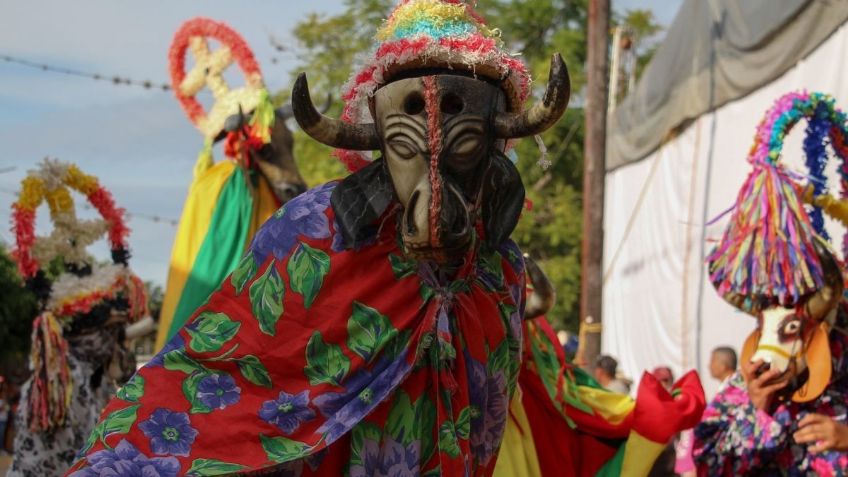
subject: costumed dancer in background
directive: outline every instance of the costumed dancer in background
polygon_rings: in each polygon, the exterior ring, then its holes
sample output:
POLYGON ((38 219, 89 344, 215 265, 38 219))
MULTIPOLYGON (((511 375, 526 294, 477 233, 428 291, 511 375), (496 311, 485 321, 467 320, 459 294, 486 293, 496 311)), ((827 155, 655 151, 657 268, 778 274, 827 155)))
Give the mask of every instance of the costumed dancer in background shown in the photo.
POLYGON ((848 402, 848 335, 848 312, 843 294, 844 270, 827 243, 821 211, 848 224, 848 205, 826 194, 823 172, 827 157, 824 146, 829 142, 842 161, 843 181, 848 148, 846 115, 834 107, 834 99, 820 93, 790 93, 779 100, 760 124, 748 160, 754 167, 739 193, 734 211, 722 239, 709 257, 711 280, 723 299, 757 319, 757 327, 746 340, 741 355, 741 372, 734 374, 709 406, 700 425, 696 428, 694 453, 700 475, 750 475, 828 476, 847 475, 848 453, 836 451, 848 446, 838 438, 840 430, 844 435, 848 402), (803 117, 809 124, 804 145, 810 171, 810 186, 802 187, 802 177, 779 162, 784 135, 803 117), (806 211, 804 203, 812 204, 811 212, 806 211))
MULTIPOLYGON (((127 228, 124 222, 124 211, 116 207, 110 193, 99 184, 97 178, 85 174, 74 165, 47 159, 23 180, 19 198, 12 206, 16 247, 13 256, 28 287, 34 291, 39 300, 41 311, 33 322, 32 345, 30 356, 31 377, 24 385, 16 419, 17 433, 14 442, 14 459, 7 476, 12 477, 45 477, 60 476, 70 467, 77 452, 93 429, 100 413, 117 388, 135 372, 135 361, 123 344, 125 326, 147 315, 145 286, 128 268, 127 228), (104 236, 108 236, 113 263, 108 265, 98 263, 86 253, 86 247, 104 236), (70 190, 84 195, 101 216, 103 220, 78 220, 70 190), (36 209, 45 202, 48 207, 54 230, 48 237, 35 236, 36 209), (47 269, 58 265, 65 270, 52 280, 48 280, 47 269)), ((131 396, 133 388, 123 388, 123 397, 131 396)))
POLYGON ((509 238, 524 204, 524 190, 518 170, 506 155, 509 139, 536 135, 555 124, 567 107, 571 87, 563 58, 555 54, 544 99, 524 110, 530 82, 524 65, 500 48, 496 30, 487 27, 470 5, 454 0, 408 0, 401 2, 379 32, 375 56, 348 85, 343 121, 324 116, 314 108, 304 74, 296 81, 292 96, 294 115, 305 132, 320 142, 345 150, 340 154, 353 173, 343 180, 320 186, 293 199, 263 226, 234 272, 152 362, 130 381, 145 390, 136 400, 114 399, 103 414, 102 427, 113 430, 93 437, 69 476, 108 475, 123 466, 144 467, 153 476, 275 472, 279 475, 395 476, 399 475, 490 476, 493 472, 519 370, 525 286, 523 255, 509 238), (120 416, 131 416, 121 428, 111 425, 120 416), (377 150, 383 154, 373 159, 362 152, 377 150))
POLYGON ((195 18, 183 24, 174 37, 169 54, 173 90, 185 112, 205 137, 205 144, 195 167, 194 180, 190 188, 174 243, 157 336, 156 350, 161 349, 165 342, 178 331, 189 317, 234 269, 258 228, 282 205, 307 189, 293 158, 293 138, 284 121, 291 118, 291 105, 274 110, 257 62, 245 41, 225 24, 204 18, 195 18), (242 87, 230 89, 223 78, 224 73, 234 62, 241 70, 246 81, 242 87), (207 87, 212 93, 214 105, 206 112, 196 96, 207 87), (212 146, 218 140, 224 140, 225 161, 212 162, 212 146), (189 52, 195 58, 191 71, 184 71, 189 52), (212 51, 210 41, 217 41, 221 47, 212 51))
POLYGON ((543 272, 531 258, 525 256, 526 271, 532 290, 528 295, 525 313, 523 357, 518 383, 518 391, 511 401, 508 422, 495 473, 495 477, 580 476, 623 476, 644 477, 673 436, 682 430, 694 427, 705 407, 704 393, 696 373, 692 371, 672 386, 671 393, 651 374, 645 373, 640 382, 637 399, 605 390, 586 372, 569 364, 552 328, 544 315, 553 306, 555 292, 543 272))

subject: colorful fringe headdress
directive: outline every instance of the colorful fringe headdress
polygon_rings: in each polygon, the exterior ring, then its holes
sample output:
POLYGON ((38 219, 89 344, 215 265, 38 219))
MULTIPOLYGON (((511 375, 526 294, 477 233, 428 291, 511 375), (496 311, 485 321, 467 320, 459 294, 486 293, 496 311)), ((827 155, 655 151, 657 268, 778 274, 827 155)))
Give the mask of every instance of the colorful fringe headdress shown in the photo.
POLYGON ((67 359, 68 345, 63 330, 73 328, 77 320, 91 313, 103 302, 124 301, 129 321, 136 321, 147 314, 147 302, 143 282, 126 267, 129 255, 126 241, 129 231, 124 221, 124 210, 117 208, 109 191, 102 187, 96 177, 85 174, 74 165, 45 158, 38 170, 31 171, 23 181, 19 198, 13 205, 13 231, 16 238, 16 248, 13 253, 19 272, 41 301, 42 313, 34 320, 30 361, 33 377, 28 399, 30 426, 35 431, 48 430, 64 423, 71 397, 72 385, 67 359), (113 265, 98 265, 86 252, 84 248, 106 235, 112 250, 113 265), (83 194, 103 219, 86 221, 78 220, 70 190, 83 194), (46 201, 54 227, 50 236, 40 237, 35 236, 36 210, 46 201), (47 281, 43 271, 54 259, 61 259, 69 271, 60 274, 51 285, 47 281))
POLYGON ((848 154, 845 140, 848 136, 845 114, 836 108, 834 99, 825 94, 800 92, 785 95, 768 111, 759 125, 748 158, 753 168, 738 195, 730 221, 720 241, 708 258, 710 265, 710 279, 721 296, 744 311, 755 314, 764 308, 776 304, 792 307, 804 297, 820 289, 824 283, 822 265, 815 249, 816 242, 826 245, 821 209, 845 223, 848 218, 845 205, 825 194, 824 164, 827 158, 825 147, 829 141, 836 153, 843 161, 843 191, 846 175, 844 159, 848 154), (809 177, 788 171, 780 161, 784 138, 802 117, 808 120, 807 138, 804 143, 809 177), (808 179, 811 185, 804 187, 800 182, 808 179), (810 204, 810 214, 805 207, 805 203, 810 204))
MULTIPOLYGON (((498 83, 507 95, 510 109, 514 111, 520 110, 529 93, 530 77, 524 64, 503 49, 498 30, 489 28, 471 6, 460 0, 402 0, 378 32, 375 38, 379 43, 367 64, 353 76, 344 88, 343 98, 345 106, 341 119, 351 123, 371 123, 368 101, 377 89, 405 71, 428 69, 450 69, 466 72, 498 83)), ((340 150, 335 153, 352 173, 368 164, 369 158, 363 152, 340 150)))
POLYGON ((253 53, 243 38, 225 23, 199 17, 185 22, 176 33, 169 49, 169 62, 172 88, 186 114, 204 136, 205 142, 195 169, 195 176, 213 164, 212 151, 213 142, 225 136, 225 123, 228 117, 241 113, 253 115, 246 130, 229 135, 226 153, 237 160, 237 152, 242 146, 233 144, 244 132, 248 137, 248 146, 257 148, 270 142, 270 133, 275 119, 273 106, 259 67, 253 53), (235 62, 244 75, 245 83, 241 87, 230 89, 224 79, 223 74, 235 62), (204 89, 209 89, 215 99, 212 107, 207 112, 196 96, 204 89), (195 62, 190 71, 186 72, 186 57, 190 50, 195 62), (220 47, 213 51, 210 46, 210 39, 218 42, 220 47))

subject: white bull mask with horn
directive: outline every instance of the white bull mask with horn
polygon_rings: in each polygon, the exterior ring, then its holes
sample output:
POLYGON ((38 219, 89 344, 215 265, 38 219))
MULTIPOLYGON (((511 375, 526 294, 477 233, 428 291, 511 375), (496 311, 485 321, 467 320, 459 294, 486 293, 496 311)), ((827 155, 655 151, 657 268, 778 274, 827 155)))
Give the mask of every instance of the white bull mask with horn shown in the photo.
POLYGON ((763 362, 755 376, 771 369, 780 372, 769 384, 783 382, 790 384, 780 393, 796 402, 809 402, 819 397, 829 385, 833 374, 833 363, 830 346, 830 333, 833 326, 842 326, 845 319, 843 298, 844 278, 842 267, 827 243, 822 212, 848 226, 848 203, 834 199, 822 191, 827 181, 815 175, 822 171, 829 156, 807 157, 810 183, 804 188, 798 181, 802 176, 787 169, 781 162, 783 138, 800 119, 823 122, 825 127, 808 128, 806 143, 823 144, 828 140, 842 161, 846 159, 844 115, 836 108, 834 99, 820 93, 792 92, 779 99, 759 123, 754 145, 746 158, 753 168, 738 194, 731 218, 721 239, 708 258, 710 279, 720 295, 729 303, 757 319, 757 327, 746 340, 742 352, 743 362, 763 362))
POLYGON ((470 72, 445 67, 406 69, 379 87, 370 99, 369 106, 373 122, 356 124, 329 118, 318 112, 311 99, 305 74, 299 76, 293 88, 292 101, 294 116, 306 133, 323 144, 351 151, 380 151, 382 156, 348 177, 333 192, 332 201, 346 246, 355 249, 369 234, 368 230, 396 199, 401 209, 400 232, 405 252, 412 258, 443 263, 462 257, 473 244, 479 217, 486 244, 495 247, 507 239, 515 227, 524 203, 524 188, 518 171, 505 154, 506 140, 536 135, 554 125, 566 110, 570 94, 570 78, 561 56, 557 54, 551 60, 550 77, 543 100, 523 112, 511 101, 501 82, 470 72))
MULTIPOLYGON (((792 401, 805 402, 816 399, 829 384, 832 374, 832 363, 828 335, 836 317, 843 290, 843 278, 836 260, 824 244, 818 242, 815 248, 823 267, 825 282, 823 287, 793 307, 772 304, 752 311, 757 320, 757 327, 747 338, 742 349, 742 362, 755 362, 760 361, 764 363, 759 372, 774 368, 781 373, 772 382, 790 381, 793 385, 792 401)), ((739 304, 738 297, 727 296, 729 302, 739 304)))

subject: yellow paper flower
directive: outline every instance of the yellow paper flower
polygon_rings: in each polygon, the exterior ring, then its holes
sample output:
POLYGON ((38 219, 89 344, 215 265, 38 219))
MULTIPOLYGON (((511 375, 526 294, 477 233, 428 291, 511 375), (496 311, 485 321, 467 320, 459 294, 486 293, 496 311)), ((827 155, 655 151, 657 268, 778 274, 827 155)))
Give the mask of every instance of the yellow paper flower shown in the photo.
POLYGON ((22 209, 30 211, 34 211, 41 203, 44 198, 45 190, 45 186, 43 181, 41 178, 33 176, 28 176, 22 182, 22 186, 18 202, 18 206, 22 209))

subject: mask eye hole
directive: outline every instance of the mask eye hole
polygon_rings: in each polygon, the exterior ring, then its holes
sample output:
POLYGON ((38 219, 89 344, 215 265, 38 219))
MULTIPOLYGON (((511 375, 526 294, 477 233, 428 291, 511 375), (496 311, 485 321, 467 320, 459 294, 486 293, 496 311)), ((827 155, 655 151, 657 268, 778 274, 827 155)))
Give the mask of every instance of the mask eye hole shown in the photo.
POLYGON ((797 334, 800 330, 801 326, 801 322, 797 319, 793 319, 785 323, 783 327, 783 334, 788 336, 797 334))
POLYGON ((417 92, 413 92, 407 96, 404 102, 403 108, 405 113, 409 115, 417 115, 424 111, 425 107, 425 102, 421 94, 417 92))
POLYGON ((447 93, 442 99, 440 106, 441 113, 450 114, 457 114, 461 113, 464 108, 464 102, 460 97, 453 93, 447 93))
POLYGON ((788 315, 783 321, 778 330, 778 338, 782 344, 799 339, 802 327, 802 320, 794 315, 788 315))

